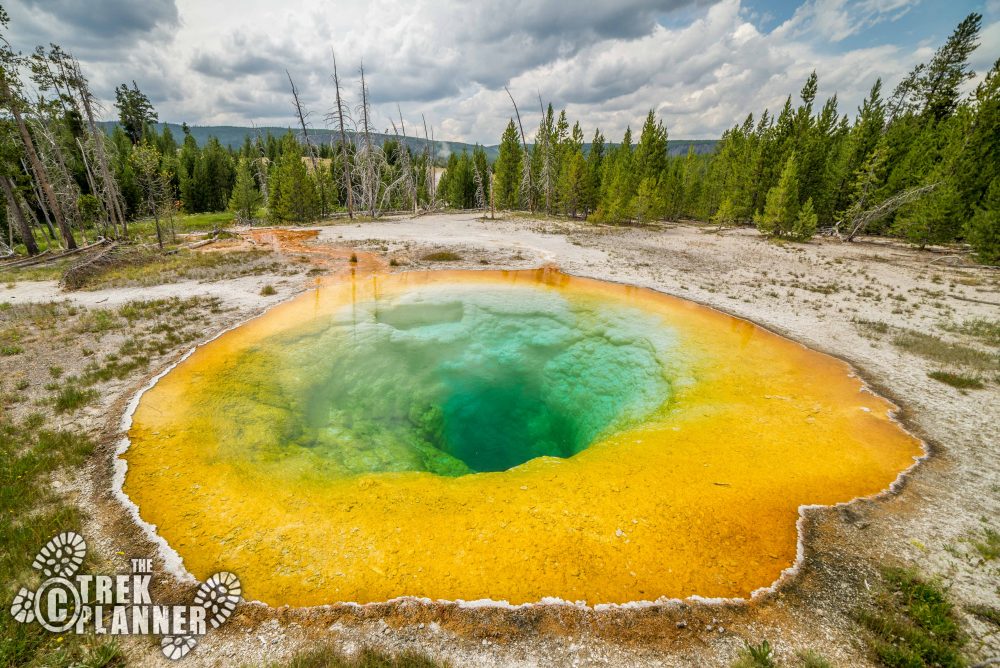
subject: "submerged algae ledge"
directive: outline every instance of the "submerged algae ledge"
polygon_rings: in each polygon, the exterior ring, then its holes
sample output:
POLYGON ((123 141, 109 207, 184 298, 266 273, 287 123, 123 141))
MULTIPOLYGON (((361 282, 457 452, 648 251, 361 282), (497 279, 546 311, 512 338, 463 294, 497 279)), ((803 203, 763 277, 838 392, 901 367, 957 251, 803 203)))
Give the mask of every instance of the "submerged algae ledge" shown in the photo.
POLYGON ((451 476, 505 470, 541 456, 571 457, 600 437, 638 423, 668 403, 671 382, 681 382, 672 335, 662 320, 638 310, 525 286, 473 286, 431 285, 398 295, 344 306, 263 339, 226 361, 209 382, 189 389, 196 397, 187 420, 201 420, 220 443, 220 455, 235 462, 271 462, 296 468, 295 459, 309 459, 312 474, 331 478, 363 473, 419 471, 451 476))
POLYGON ((309 605, 342 601, 371 602, 407 595, 450 600, 494 599, 522 603, 554 597, 597 604, 684 597, 738 598, 771 584, 796 560, 798 507, 841 502, 881 492, 920 454, 920 444, 889 419, 890 403, 866 393, 847 365, 733 317, 659 293, 541 270, 516 272, 440 272, 354 278, 297 298, 199 349, 143 396, 134 417, 124 490, 195 575, 225 566, 245 577, 249 597, 273 604, 309 605), (490 434, 518 434, 531 443, 507 461, 493 448, 484 460, 453 445, 490 440, 490 434), (513 390, 507 400, 523 418, 504 425, 491 392, 499 368, 513 390), (575 419, 572 401, 560 400, 570 387, 584 403, 575 419), (493 429, 474 429, 483 415, 494 418, 493 429), (440 409, 455 395, 464 411, 440 409), (431 406, 430 419, 413 413, 412 406, 431 406), (478 414, 464 433, 453 426, 478 414), (466 474, 511 466, 507 472, 466 474))

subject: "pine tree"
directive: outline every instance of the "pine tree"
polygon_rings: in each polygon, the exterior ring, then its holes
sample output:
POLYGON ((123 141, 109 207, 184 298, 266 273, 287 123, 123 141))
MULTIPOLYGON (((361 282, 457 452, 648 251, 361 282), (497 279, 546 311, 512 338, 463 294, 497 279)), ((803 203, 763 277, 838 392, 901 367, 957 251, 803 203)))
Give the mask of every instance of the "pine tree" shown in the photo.
POLYGON ((522 167, 523 153, 519 134, 513 119, 510 119, 501 140, 498 157, 494 164, 495 176, 495 205, 501 209, 516 209, 522 206, 520 189, 522 174, 522 167))
POLYGON ((255 175, 250 158, 244 156, 239 159, 236 175, 236 181, 229 202, 229 210, 233 212, 240 223, 252 223, 257 211, 261 204, 262 197, 256 185, 255 175))
POLYGON ((962 204, 960 196, 953 182, 937 170, 929 180, 940 184, 933 192, 905 206, 901 209, 894 225, 894 231, 921 248, 929 244, 936 244, 954 240, 962 226, 962 204))
POLYGON ((289 132, 281 141, 281 154, 269 183, 271 188, 269 216, 276 221, 288 220, 302 222, 313 220, 319 214, 319 201, 314 182, 310 176, 301 156, 301 148, 293 135, 289 132))
POLYGON ((987 192, 986 196, 965 228, 966 238, 973 249, 979 262, 991 265, 1000 265, 1000 177, 996 177, 993 181, 987 192))
POLYGON ((636 193, 632 198, 629 209, 632 218, 640 224, 659 219, 663 216, 664 204, 658 178, 648 177, 641 181, 636 193))
POLYGON ((758 229, 763 233, 770 236, 786 236, 790 233, 799 213, 799 205, 798 194, 799 188, 796 155, 794 152, 788 157, 777 185, 768 192, 764 211, 757 221, 758 229))
POLYGON ((730 197, 725 197, 722 201, 716 212, 712 218, 712 222, 718 226, 720 230, 724 227, 734 224, 738 217, 736 208, 730 197))
POLYGON ((641 183, 645 179, 659 179, 667 164, 667 154, 668 138, 667 131, 662 122, 656 119, 653 110, 649 110, 634 155, 635 178, 637 183, 641 183))
POLYGON ((956 28, 945 44, 936 53, 919 80, 919 89, 923 105, 923 114, 937 122, 952 114, 958 104, 960 87, 965 81, 975 76, 968 64, 969 56, 978 46, 977 40, 983 15, 971 12, 956 28))
POLYGON ((564 159, 559 182, 559 199, 563 213, 572 217, 576 217, 578 213, 585 210, 590 197, 590 176, 587 161, 578 147, 573 153, 564 159))
POLYGON ((602 189, 601 179, 603 164, 605 157, 605 144, 604 137, 598 128, 594 135, 587 157, 587 164, 590 182, 589 184, 587 201, 585 205, 586 214, 596 210, 602 189))
POLYGON ((619 223, 628 219, 631 215, 630 207, 634 191, 633 149, 631 143, 631 129, 627 128, 621 144, 612 151, 605 162, 602 178, 603 191, 595 217, 599 222, 619 223))
POLYGON ((794 239, 800 241, 805 241, 811 238, 815 233, 818 223, 818 217, 815 211, 812 198, 809 198, 801 208, 791 228, 789 236, 794 239))

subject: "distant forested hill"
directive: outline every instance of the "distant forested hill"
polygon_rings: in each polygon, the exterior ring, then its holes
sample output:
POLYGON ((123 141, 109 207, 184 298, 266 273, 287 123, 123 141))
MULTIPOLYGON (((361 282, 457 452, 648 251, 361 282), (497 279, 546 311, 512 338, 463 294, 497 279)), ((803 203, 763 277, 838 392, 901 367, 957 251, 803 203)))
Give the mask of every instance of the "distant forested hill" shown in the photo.
MULTIPOLYGON (((246 136, 255 132, 253 128, 234 126, 190 126, 189 129, 199 146, 203 146, 210 136, 216 137, 222 145, 236 149, 242 145, 246 136)), ((713 152, 718 140, 668 140, 668 153, 672 156, 682 156, 688 153, 689 148, 693 148, 696 154, 707 154, 713 152)), ((435 144, 438 155, 445 159, 451 152, 460 153, 464 150, 471 154, 474 144, 443 140, 435 140, 435 144)), ((326 129, 309 130, 311 141, 327 143, 335 139, 336 132, 326 129)), ((157 133, 162 133, 164 127, 169 127, 179 144, 183 138, 183 132, 180 124, 172 123, 156 123, 157 133)), ((267 126, 257 128, 264 136, 269 132, 278 137, 286 133, 290 127, 267 126)), ((408 145, 415 151, 422 151, 425 143, 423 139, 410 136, 406 138, 408 145)), ((499 145, 484 146, 488 157, 492 162, 497 157, 499 145)), ((105 121, 100 123, 109 134, 118 123, 117 121, 105 121)), ((376 132, 375 137, 378 144, 395 136, 376 132)), ((584 152, 589 150, 590 144, 584 144, 584 152)), ((300 131, 292 129, 298 136, 300 131)))

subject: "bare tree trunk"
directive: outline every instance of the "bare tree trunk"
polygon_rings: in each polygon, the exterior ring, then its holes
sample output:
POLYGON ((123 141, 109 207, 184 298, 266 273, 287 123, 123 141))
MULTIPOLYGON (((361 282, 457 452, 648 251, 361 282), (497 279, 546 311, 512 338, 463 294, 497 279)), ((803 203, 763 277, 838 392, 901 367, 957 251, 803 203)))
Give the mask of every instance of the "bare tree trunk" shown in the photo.
POLYGON ((433 159, 431 155, 430 141, 425 117, 422 113, 422 119, 425 138, 424 150, 425 154, 425 187, 428 193, 428 208, 432 208, 436 195, 433 183, 433 159))
POLYGON ((514 107, 522 140, 522 144, 524 157, 524 171, 523 182, 526 182, 529 207, 531 213, 534 213, 534 203, 531 194, 532 187, 531 180, 531 174, 529 157, 524 130, 518 108, 514 99, 508 88, 505 85, 505 89, 514 107))
POLYGON ((14 224, 17 228, 18 233, 24 243, 29 255, 36 255, 39 251, 27 221, 25 218, 13 184, 10 178, 6 176, 0 176, 0 188, 2 188, 9 204, 13 215, 14 224))
MULTIPOLYGON (((90 162, 87 156, 87 151, 82 143, 77 137, 76 141, 80 149, 86 172, 87 181, 91 190, 95 197, 101 192, 97 184, 97 179, 91 167, 90 162)), ((109 219, 112 215, 101 202, 106 217, 101 222, 102 231, 101 229, 102 236, 113 238, 117 235, 117 230, 114 226, 113 222, 109 224, 109 219), (111 229, 109 235, 109 226, 111 229)))
MULTIPOLYGON (((434 129, 431 125, 430 134, 431 147, 430 148, 432 157, 437 155, 436 148, 436 142, 434 136, 434 129)), ((433 164, 433 160, 432 159, 431 170, 431 187, 436 196, 436 170, 433 164)))
POLYGON ((65 243, 68 250, 76 249, 77 245, 71 231, 60 210, 59 204, 44 168, 39 158, 26 124, 18 108, 18 103, 13 94, 5 77, 0 76, 1 90, 3 98, 10 101, 9 108, 14 118, 32 171, 43 193, 49 204, 65 243))
POLYGON ((362 128, 365 140, 365 148, 368 158, 366 162, 367 166, 365 178, 366 179, 368 188, 373 189, 366 196, 369 206, 370 214, 373 219, 376 215, 376 206, 378 183, 375 178, 374 167, 372 163, 373 153, 373 148, 371 140, 368 95, 362 60, 360 67, 362 102, 362 115, 363 123, 362 128))
POLYGON ((289 80, 294 103, 297 114, 303 134, 303 139, 306 146, 306 150, 313 166, 313 176, 316 178, 320 193, 321 212, 321 216, 325 217, 327 213, 327 201, 325 189, 319 170, 319 165, 317 156, 309 139, 306 121, 306 114, 303 110, 296 87, 287 69, 285 70, 289 80))
POLYGON ((123 236, 127 234, 127 224, 116 181, 111 173, 104 145, 104 133, 96 124, 93 111, 90 92, 86 80, 83 76, 78 61, 73 60, 74 80, 87 118, 102 183, 102 188, 100 192, 103 196, 105 208, 109 215, 112 228, 117 236, 119 227, 123 236))
POLYGON ((332 51, 334 68, 333 80, 335 85, 338 123, 341 142, 343 169, 344 167, 344 176, 347 194, 347 202, 349 218, 353 219, 354 212, 353 195, 353 189, 349 157, 347 152, 346 133, 344 120, 343 107, 340 91, 339 77, 338 75, 335 55, 332 51))
MULTIPOLYGON (((77 217, 77 202, 81 192, 67 166, 63 151, 59 142, 46 124, 43 119, 39 119, 36 123, 37 136, 41 139, 38 145, 40 156, 50 177, 50 181, 57 196, 57 201, 60 205, 60 213, 67 222, 71 231, 73 224, 77 217)), ((85 244, 89 242, 85 228, 81 223, 80 230, 85 244)))
POLYGON ((416 214, 418 210, 417 193, 417 189, 413 177, 412 169, 408 147, 405 143, 406 136, 404 119, 403 119, 399 105, 397 103, 397 109, 400 120, 400 124, 404 142, 401 146, 401 157, 405 156, 404 165, 407 175, 406 183, 411 195, 413 213, 416 214))

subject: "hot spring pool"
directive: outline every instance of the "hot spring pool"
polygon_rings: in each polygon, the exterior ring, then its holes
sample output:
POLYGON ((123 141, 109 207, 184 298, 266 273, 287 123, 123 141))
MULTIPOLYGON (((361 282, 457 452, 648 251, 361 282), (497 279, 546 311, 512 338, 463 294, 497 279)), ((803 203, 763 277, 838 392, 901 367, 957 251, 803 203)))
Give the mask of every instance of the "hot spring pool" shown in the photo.
POLYGON ((196 578, 227 569, 240 575, 247 597, 278 606, 380 601, 406 595, 451 600, 492 599, 520 603, 554 597, 593 604, 689 597, 741 597, 770 584, 796 559, 798 506, 830 504, 882 491, 921 454, 920 444, 889 418, 890 403, 866 391, 847 365, 733 317, 653 291, 577 278, 549 270, 505 272, 437 272, 355 276, 307 293, 197 349, 143 394, 132 417, 124 491, 196 578))

